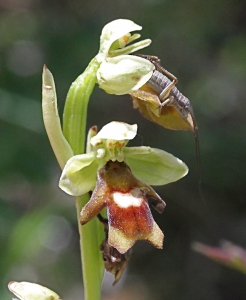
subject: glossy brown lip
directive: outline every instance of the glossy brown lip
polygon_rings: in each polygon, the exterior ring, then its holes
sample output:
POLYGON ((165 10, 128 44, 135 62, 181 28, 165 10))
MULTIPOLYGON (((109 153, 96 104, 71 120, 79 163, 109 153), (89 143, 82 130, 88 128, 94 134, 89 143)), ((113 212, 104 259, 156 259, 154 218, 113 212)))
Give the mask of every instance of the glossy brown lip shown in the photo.
POLYGON ((138 240, 146 240, 153 244, 156 248, 162 248, 164 236, 162 232, 154 220, 148 204, 148 198, 152 198, 151 204, 160 214, 164 209, 166 204, 154 190, 150 186, 139 180, 132 174, 131 170, 127 164, 123 162, 114 161, 109 161, 103 168, 98 171, 96 187, 89 202, 84 206, 80 214, 80 222, 83 225, 99 214, 104 207, 107 207, 108 213, 108 243, 122 254, 126 253, 134 244, 138 240))

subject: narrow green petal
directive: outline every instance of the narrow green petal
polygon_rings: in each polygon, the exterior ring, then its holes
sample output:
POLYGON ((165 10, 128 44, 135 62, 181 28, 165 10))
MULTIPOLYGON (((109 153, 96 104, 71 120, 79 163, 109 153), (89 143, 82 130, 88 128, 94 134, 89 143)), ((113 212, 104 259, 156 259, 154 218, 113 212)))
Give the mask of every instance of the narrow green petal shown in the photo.
POLYGON ((86 193, 94 189, 96 184, 96 173, 99 166, 99 160, 95 159, 95 155, 91 154, 84 154, 75 156, 70 159, 66 165, 62 173, 59 184, 59 187, 67 193, 74 196, 78 196, 86 193))
POLYGON ((87 136, 86 149, 86 153, 90 153, 92 150, 90 140, 91 142, 91 138, 92 138, 98 133, 97 126, 92 126, 89 130, 87 136))
POLYGON ((131 167, 133 173, 137 178, 150 185, 163 185, 172 182, 176 181, 185 176, 188 172, 188 167, 181 160, 166 152, 158 149, 147 147, 141 146, 143 147, 125 147, 124 151, 126 163, 131 167))
POLYGON ((138 51, 150 45, 152 41, 150 39, 146 39, 141 41, 140 41, 125 47, 121 49, 111 50, 109 52, 109 57, 112 57, 124 54, 130 54, 134 52, 138 51))

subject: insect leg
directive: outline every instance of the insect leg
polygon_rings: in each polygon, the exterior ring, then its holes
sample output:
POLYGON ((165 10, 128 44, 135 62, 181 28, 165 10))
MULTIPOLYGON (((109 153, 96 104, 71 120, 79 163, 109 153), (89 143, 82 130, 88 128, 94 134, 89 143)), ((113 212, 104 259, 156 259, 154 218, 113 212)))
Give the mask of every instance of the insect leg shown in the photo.
POLYGON ((156 56, 150 55, 146 55, 146 58, 150 61, 157 67, 159 64, 160 66, 161 60, 156 56))
MULTIPOLYGON (((174 101, 174 97, 172 96, 170 97, 166 99, 164 99, 166 100, 162 102, 159 107, 161 108, 162 107, 166 105, 172 105, 173 101, 174 101)), ((160 99, 161 99, 161 98, 159 95, 160 99)))
POLYGON ((139 56, 150 61, 151 62, 156 66, 158 63, 159 65, 161 61, 160 60, 157 56, 150 55, 140 54, 136 54, 134 55, 139 56))
POLYGON ((105 226, 103 227, 107 227, 108 225, 108 219, 103 217, 100 213, 97 215, 98 220, 105 226))
POLYGON ((178 81, 177 77, 175 76, 170 72, 161 66, 159 65, 155 65, 157 70, 162 73, 170 77, 173 81, 174 85, 176 85, 178 81))
POLYGON ((160 92, 159 98, 162 100, 166 99, 170 93, 173 87, 174 87, 176 83, 177 82, 173 81, 171 82, 165 87, 161 93, 160 92))

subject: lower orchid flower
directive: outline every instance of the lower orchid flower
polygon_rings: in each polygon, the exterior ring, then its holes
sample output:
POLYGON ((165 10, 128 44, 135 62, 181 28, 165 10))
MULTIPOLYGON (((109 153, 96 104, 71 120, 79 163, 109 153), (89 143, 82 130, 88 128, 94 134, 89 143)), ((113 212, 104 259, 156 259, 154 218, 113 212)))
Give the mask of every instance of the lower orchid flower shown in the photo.
POLYGON ((59 186, 70 195, 80 195, 88 192, 94 190, 90 200, 83 208, 80 215, 80 221, 83 226, 98 214, 105 207, 107 207, 109 232, 108 233, 108 243, 115 248, 122 254, 128 251, 134 244, 138 240, 146 240, 153 244, 156 248, 162 248, 164 236, 161 230, 153 219, 148 203, 149 198, 151 198, 151 203, 156 210, 160 213, 165 209, 165 203, 160 197, 148 184, 155 185, 163 185, 178 180, 187 174, 188 168, 181 160, 162 150, 142 146, 140 147, 126 147, 127 142, 134 138, 137 132, 137 124, 131 125, 119 122, 112 122, 104 126, 96 135, 95 128, 91 129, 87 147, 88 151, 86 154, 76 155, 69 159, 62 173, 59 186))

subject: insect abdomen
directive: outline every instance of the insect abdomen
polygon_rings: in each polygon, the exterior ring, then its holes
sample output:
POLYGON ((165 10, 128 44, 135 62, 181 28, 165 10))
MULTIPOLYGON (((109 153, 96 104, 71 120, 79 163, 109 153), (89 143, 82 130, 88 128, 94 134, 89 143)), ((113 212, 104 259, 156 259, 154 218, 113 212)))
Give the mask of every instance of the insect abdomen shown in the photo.
POLYGON ((164 90, 167 85, 171 83, 171 82, 166 76, 159 72, 160 71, 155 70, 153 73, 152 77, 150 79, 147 83, 147 85, 151 87, 155 92, 159 94, 164 90))
MULTIPOLYGON (((156 93, 160 95, 161 93, 171 82, 166 76, 159 72, 160 71, 155 70, 152 76, 148 82, 147 81, 147 85, 151 87, 156 93)), ((173 86, 168 96, 168 97, 173 96, 176 101, 179 101, 185 103, 190 101, 178 90, 176 86, 173 86)), ((161 99, 164 100, 166 99, 161 99)))

